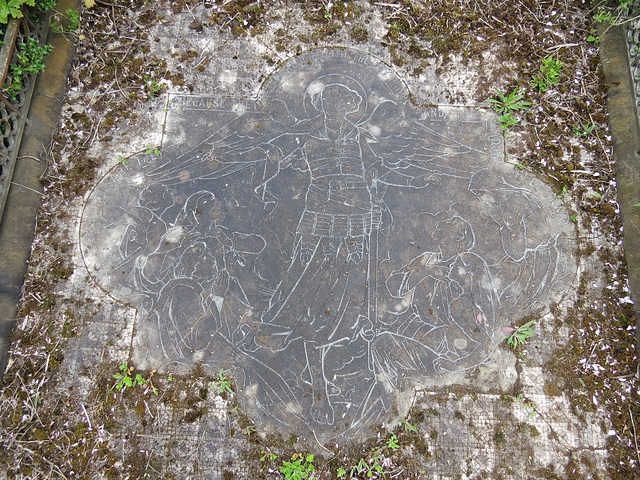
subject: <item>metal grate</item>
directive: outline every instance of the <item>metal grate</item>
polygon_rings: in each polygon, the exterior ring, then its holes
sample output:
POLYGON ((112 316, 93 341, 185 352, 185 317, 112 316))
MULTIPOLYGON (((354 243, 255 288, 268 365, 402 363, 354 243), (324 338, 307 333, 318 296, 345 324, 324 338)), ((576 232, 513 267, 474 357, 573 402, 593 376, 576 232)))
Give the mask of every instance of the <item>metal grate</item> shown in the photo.
POLYGON ((35 23, 27 12, 22 19, 13 19, 8 23, 0 54, 0 72, 2 72, 2 82, 3 90, 0 95, 0 222, 1 222, 21 140, 37 74, 26 74, 22 75, 24 88, 13 96, 8 96, 4 93, 4 89, 13 82, 10 66, 18 61, 18 55, 23 53, 25 45, 32 37, 40 46, 46 37, 49 21, 49 14, 42 13, 35 23))
POLYGON ((631 6, 627 17, 632 20, 627 23, 627 42, 632 79, 636 106, 636 112, 640 118, 640 18, 635 18, 640 16, 640 0, 635 0, 631 6))

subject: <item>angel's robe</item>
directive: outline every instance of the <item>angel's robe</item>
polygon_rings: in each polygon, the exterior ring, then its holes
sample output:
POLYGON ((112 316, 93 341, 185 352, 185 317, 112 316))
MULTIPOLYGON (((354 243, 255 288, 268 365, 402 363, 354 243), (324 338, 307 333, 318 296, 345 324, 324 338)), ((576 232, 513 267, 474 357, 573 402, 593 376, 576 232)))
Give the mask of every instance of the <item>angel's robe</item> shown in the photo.
POLYGON ((309 171, 311 180, 306 193, 305 206, 297 227, 291 263, 271 299, 269 307, 262 316, 261 334, 269 337, 271 348, 283 348, 294 339, 301 338, 319 348, 348 344, 371 325, 368 287, 371 280, 370 259, 371 235, 380 225, 380 208, 375 204, 371 186, 366 179, 366 168, 362 148, 359 129, 353 127, 332 139, 322 130, 295 137, 295 143, 281 137, 278 146, 284 157, 283 163, 304 162, 309 171), (274 333, 283 342, 277 347, 273 342, 274 333))

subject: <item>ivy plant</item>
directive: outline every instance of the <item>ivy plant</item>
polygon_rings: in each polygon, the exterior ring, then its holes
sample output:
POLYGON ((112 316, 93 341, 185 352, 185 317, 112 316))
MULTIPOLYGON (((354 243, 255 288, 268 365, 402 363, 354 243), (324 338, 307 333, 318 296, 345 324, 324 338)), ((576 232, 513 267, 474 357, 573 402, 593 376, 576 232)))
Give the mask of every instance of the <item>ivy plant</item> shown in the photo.
POLYGON ((0 0, 0 23, 4 24, 8 23, 9 19, 12 18, 18 19, 23 17, 22 9, 23 5, 34 7, 39 11, 44 12, 52 9, 57 5, 57 0, 0 0))

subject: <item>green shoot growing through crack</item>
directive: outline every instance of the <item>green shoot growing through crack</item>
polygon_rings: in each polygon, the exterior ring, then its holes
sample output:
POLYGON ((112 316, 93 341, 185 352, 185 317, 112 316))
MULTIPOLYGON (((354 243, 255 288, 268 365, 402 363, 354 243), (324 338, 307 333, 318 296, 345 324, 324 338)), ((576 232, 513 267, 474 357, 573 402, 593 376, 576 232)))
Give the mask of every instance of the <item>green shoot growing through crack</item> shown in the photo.
POLYGON ((511 112, 507 113, 507 114, 499 116, 498 119, 501 123, 501 127, 504 131, 519 122, 518 121, 518 120, 513 117, 511 112))
POLYGON ((596 126, 597 125, 588 123, 587 125, 583 125, 579 128, 575 126, 573 127, 574 135, 577 137, 586 137, 590 134, 592 133, 596 126))
POLYGON ((507 96, 497 88, 495 89, 499 98, 495 99, 487 99, 488 102, 494 105, 494 110, 500 114, 514 112, 521 110, 528 110, 533 103, 524 100, 524 93, 521 93, 519 88, 517 87, 507 96))
POLYGON ((352 478, 358 475, 363 475, 367 478, 372 478, 375 474, 378 479, 380 474, 381 478, 386 478, 384 471, 383 461, 385 457, 378 452, 375 452, 367 462, 364 458, 361 458, 357 464, 352 466, 349 473, 352 478))
POLYGON ((280 472, 284 474, 286 480, 304 480, 309 479, 315 470, 313 463, 314 459, 314 455, 310 455, 304 456, 296 453, 291 457, 291 461, 283 461, 283 463, 280 467, 280 472))
POLYGON ((541 94, 550 88, 560 83, 560 74, 564 65, 561 61, 555 60, 550 57, 543 59, 540 68, 541 75, 533 77, 532 85, 537 88, 541 94))
POLYGON ((599 5, 592 18, 597 22, 609 24, 610 26, 623 24, 628 16, 633 0, 619 0, 617 6, 599 5))
POLYGON ((330 2, 329 3, 324 5, 325 10, 324 17, 326 19, 331 19, 333 15, 332 16, 331 9, 334 3, 330 2))
POLYGON ((166 84, 162 84, 158 83, 155 79, 151 79, 147 74, 143 75, 145 86, 148 93, 149 97, 153 99, 161 93, 166 88, 166 84))
POLYGON ((137 385, 137 379, 134 379, 131 375, 133 372, 134 368, 133 366, 129 367, 126 360, 119 367, 120 373, 113 374, 113 378, 117 380, 117 382, 113 388, 118 391, 122 391, 128 387, 133 387, 137 385))
POLYGON ((535 335, 535 331, 531 327, 537 322, 537 318, 530 321, 519 327, 514 328, 512 327, 503 327, 502 332, 510 335, 507 339, 507 343, 515 350, 518 346, 523 345, 527 340, 535 335))
POLYGON ((529 417, 532 418, 536 417, 537 413, 536 408, 539 405, 534 401, 530 400, 526 400, 524 399, 522 394, 521 393, 517 395, 516 400, 519 403, 523 403, 525 407, 529 414, 529 417))
POLYGON ((406 420, 405 418, 401 418, 400 421, 400 423, 404 425, 405 432, 406 431, 411 431, 415 433, 417 433, 417 428, 406 420))
POLYGON ((221 368, 218 374, 218 380, 215 380, 209 385, 217 389, 217 394, 220 395, 226 392, 231 395, 234 395, 234 392, 232 388, 232 381, 224 376, 224 372, 222 368, 221 368))
POLYGON ((391 434, 393 435, 388 439, 386 444, 388 448, 389 448, 393 450, 400 448, 400 445, 399 445, 397 436, 395 434, 391 434))
POLYGON ((159 155, 160 153, 160 147, 158 146, 151 145, 147 145, 144 153, 148 155, 150 154, 159 155))
POLYGON ((529 413, 529 417, 531 418, 535 418, 537 414, 536 407, 537 407, 537 403, 533 401, 528 401, 524 403, 525 407, 529 413))
POLYGON ((140 373, 133 374, 135 369, 133 366, 129 366, 126 360, 118 367, 120 371, 112 376, 117 380, 116 384, 111 388, 120 391, 124 391, 127 387, 131 388, 148 384, 155 395, 158 395, 158 389, 153 384, 151 378, 154 374, 155 370, 152 371, 148 379, 143 378, 140 373))
POLYGON ((494 109, 499 115, 498 119, 501 123, 501 128, 505 130, 514 125, 519 121, 512 114, 518 111, 528 110, 532 104, 531 102, 524 100, 524 93, 521 93, 519 88, 517 86, 508 96, 500 90, 496 88, 498 99, 487 99, 487 102, 491 103, 494 109))
POLYGON ((278 457, 277 455, 263 449, 261 452, 263 456, 260 459, 261 463, 262 462, 270 460, 272 461, 277 459, 278 457))
POLYGON ((51 24, 51 28, 54 32, 65 33, 75 33, 79 29, 80 25, 80 14, 75 10, 70 8, 66 10, 66 15, 62 14, 56 14, 51 24), (64 21, 65 24, 61 23, 64 21))
POLYGON ((561 200, 563 200, 569 196, 566 186, 563 186, 562 192, 556 196, 561 200))
POLYGON ((612 24, 614 23, 615 19, 614 15, 604 7, 599 7, 599 8, 593 17, 595 21, 603 23, 607 23, 612 24))

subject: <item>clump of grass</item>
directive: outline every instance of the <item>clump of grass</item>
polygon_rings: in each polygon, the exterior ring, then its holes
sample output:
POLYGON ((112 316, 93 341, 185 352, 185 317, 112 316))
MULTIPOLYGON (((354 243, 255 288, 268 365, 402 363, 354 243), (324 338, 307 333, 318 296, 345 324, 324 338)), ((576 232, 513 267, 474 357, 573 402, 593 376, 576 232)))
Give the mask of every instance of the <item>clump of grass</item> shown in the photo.
POLYGON ((496 88, 497 96, 498 98, 487 99, 487 102, 491 103, 494 109, 499 115, 498 119, 501 124, 501 128, 505 130, 519 122, 513 115, 515 112, 528 110, 531 107, 532 103, 524 99, 525 95, 517 86, 509 95, 496 88))
POLYGON ((548 90, 553 86, 558 85, 561 80, 561 72, 564 66, 563 62, 554 59, 550 57, 546 57, 540 66, 540 75, 534 76, 532 81, 532 85, 537 88, 540 93, 546 92, 548 90))
POLYGON ((514 350, 518 348, 518 346, 524 345, 527 340, 535 335, 535 331, 531 328, 537 321, 537 319, 533 319, 519 327, 503 327, 502 331, 510 335, 507 339, 507 342, 514 350))

